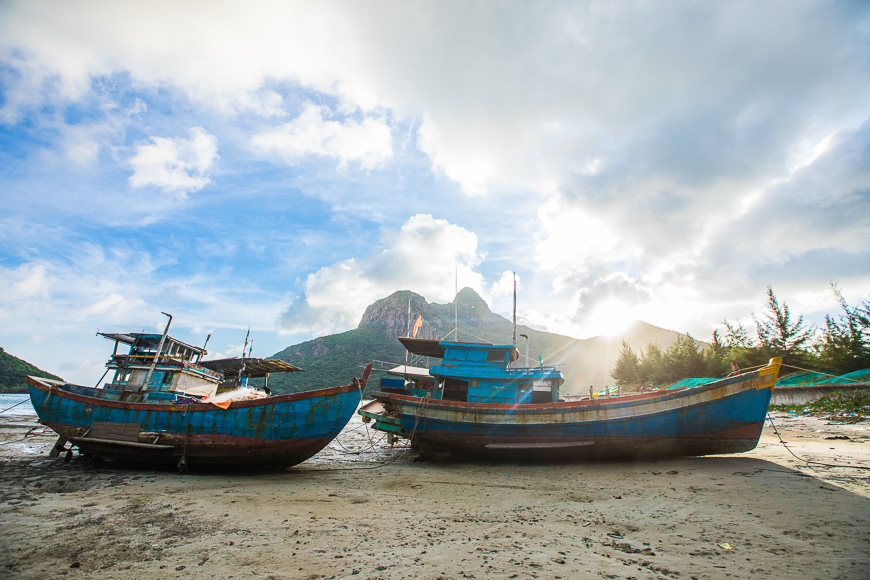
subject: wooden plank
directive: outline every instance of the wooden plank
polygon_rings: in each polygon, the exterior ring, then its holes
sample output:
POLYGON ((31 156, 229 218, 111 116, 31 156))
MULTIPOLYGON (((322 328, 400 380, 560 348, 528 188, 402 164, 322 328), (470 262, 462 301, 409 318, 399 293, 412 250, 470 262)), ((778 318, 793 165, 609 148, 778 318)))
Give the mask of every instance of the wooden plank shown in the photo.
POLYGON ((66 451, 65 445, 68 440, 62 436, 59 436, 54 446, 50 452, 48 457, 55 458, 59 457, 60 453, 66 451))
POLYGON ((135 423, 94 422, 85 436, 86 439, 102 439, 118 441, 139 442, 139 436, 141 429, 141 424, 135 423))
POLYGON ((134 442, 122 440, 117 440, 89 437, 72 438, 69 440, 78 445, 85 444, 105 444, 146 449, 172 449, 176 446, 170 445, 134 442))

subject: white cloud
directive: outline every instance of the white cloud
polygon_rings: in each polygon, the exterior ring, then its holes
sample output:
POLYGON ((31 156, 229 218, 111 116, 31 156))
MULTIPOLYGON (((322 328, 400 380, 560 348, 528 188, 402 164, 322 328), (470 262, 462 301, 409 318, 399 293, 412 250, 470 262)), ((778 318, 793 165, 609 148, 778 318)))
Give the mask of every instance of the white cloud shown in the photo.
POLYGON ((195 127, 189 130, 190 139, 176 138, 152 137, 149 142, 136 144, 136 153, 129 159, 134 171, 129 180, 131 187, 153 186, 182 197, 201 189, 212 182, 208 175, 217 157, 217 139, 200 127, 195 127))
POLYGON ((55 280, 44 264, 36 263, 24 263, 15 268, 8 269, 0 267, 0 278, 3 282, 0 286, 0 303, 7 306, 21 300, 45 299, 50 296, 50 290, 55 280))
POLYGON ((12 268, 0 268, 0 326, 3 330, 4 346, 8 351, 45 369, 82 384, 89 384, 101 375, 108 349, 100 340, 90 340, 95 329, 140 330, 144 328, 163 329, 166 319, 159 312, 166 311, 176 315, 173 325, 178 336, 187 338, 191 331, 203 338, 217 328, 209 346, 217 352, 227 348, 225 341, 244 339, 245 328, 252 325, 260 356, 271 355, 285 345, 274 341, 276 329, 271 325, 285 301, 283 294, 272 295, 239 276, 226 276, 225 272, 192 264, 184 274, 173 273, 174 250, 159 248, 153 254, 123 246, 107 248, 65 240, 63 255, 35 261, 26 261, 12 268))
MULTIPOLYGON (((291 165, 313 156, 334 159, 344 174, 348 167, 383 168, 397 179, 391 195, 408 197, 407 210, 342 175, 288 171, 289 190, 307 178, 325 193, 314 194, 347 215, 363 215, 389 232, 375 245, 341 241, 320 225, 342 221, 335 213, 318 213, 319 224, 303 223, 304 235, 336 245, 342 257, 373 247, 374 254, 325 264, 293 257, 303 271, 303 293, 284 317, 289 329, 339 330, 355 326, 366 304, 405 286, 433 300, 452 300, 454 265, 460 263, 460 282, 486 294, 487 283, 528 253, 522 302, 540 308, 528 316, 576 334, 604 302, 617 309, 622 300, 651 322, 691 330, 749 310, 770 282, 784 295, 812 296, 832 278, 851 281, 863 299, 870 246, 867 128, 870 63, 867 59, 869 10, 858 2, 833 10, 816 2, 624 4, 603 1, 530 3, 397 2, 156 2, 3 3, 0 24, 1 122, 57 116, 34 141, 58 139, 66 157, 86 168, 105 150, 106 134, 89 131, 98 86, 118 82, 124 88, 109 94, 118 108, 134 94, 153 106, 142 128, 150 134, 179 135, 178 127, 206 126, 221 137, 222 164, 251 185, 244 195, 257 195, 270 187, 244 171, 251 151, 291 165), (476 198, 443 202, 443 175, 476 198), (58 119, 70 110, 81 127, 64 132, 58 119), (446 221, 410 213, 444 210, 446 221), (395 152, 391 134, 400 127, 405 133, 395 152), (288 110, 302 114, 286 124, 288 110), (265 122, 284 123, 264 132, 265 122)), ((155 137, 139 143, 130 162, 132 187, 152 186, 181 197, 207 185, 215 168, 216 138, 196 128, 186 137, 155 137)), ((144 272, 136 280, 191 298, 213 281, 207 277, 168 281, 144 272)), ((137 300, 127 287, 108 284, 75 303, 93 309, 137 300)), ((87 200, 104 213, 139 224, 133 201, 115 200, 97 190, 87 200)), ((490 298, 505 300, 508 281, 503 275, 490 289, 490 298)), ((159 196, 148 219, 159 220, 172 200, 159 196)), ((85 196, 68 193, 58 204, 80 205, 85 196)), ((211 296, 216 309, 227 296, 211 296)))
POLYGON ((278 157, 290 165, 309 155, 330 157, 339 160, 341 167, 346 168, 349 162, 359 162, 364 169, 378 168, 393 157, 390 127, 384 121, 368 117, 364 118, 361 122, 351 119, 341 122, 324 119, 324 114, 330 115, 329 108, 306 103, 300 116, 288 123, 276 128, 256 134, 251 138, 251 146, 257 153, 278 157))
POLYGON ((540 225, 535 235, 535 251, 541 269, 554 274, 555 283, 559 284, 564 277, 588 270, 604 261, 613 262, 636 260, 643 251, 631 239, 613 226, 604 216, 596 215, 596 210, 581 201, 568 199, 563 196, 553 196, 538 208, 537 220, 540 225))
POLYGON ((446 303, 453 300, 456 278, 460 287, 471 287, 486 297, 486 285, 482 275, 474 270, 483 258, 478 248, 476 235, 443 219, 436 219, 426 214, 417 214, 409 219, 396 234, 385 237, 387 248, 366 260, 349 259, 320 269, 307 277, 304 285, 305 291, 282 316, 282 325, 287 333, 306 333, 321 335, 355 328, 368 305, 401 289, 412 290, 424 296, 427 300, 446 303))
MULTIPOLYGON (((22 73, 7 92, 34 95, 33 104, 43 100, 45 83, 52 83, 59 97, 71 100, 86 95, 91 77, 127 70, 143 86, 179 87, 197 103, 225 112, 280 116, 285 102, 271 86, 285 82, 337 99, 344 111, 392 110, 400 118, 419 120, 418 146, 430 157, 432 166, 473 194, 496 190, 552 192, 579 176, 595 174, 608 167, 643 171, 644 166, 686 178, 716 178, 738 166, 758 173, 793 157, 796 144, 818 139, 865 116, 864 96, 870 86, 867 64, 858 57, 868 13, 859 6, 831 12, 813 3, 774 2, 751 8, 742 3, 653 5, 604 2, 551 2, 545 6, 520 2, 479 6, 453 2, 323 2, 196 3, 154 2, 143 4, 79 2, 74 5, 24 2, 7 7, 0 48, 22 73)), ((338 157, 376 165, 384 156, 383 141, 373 150, 361 148, 355 134, 348 143, 318 144, 338 157)), ((319 146, 291 124, 283 134, 269 134, 267 150, 314 151, 319 146)))

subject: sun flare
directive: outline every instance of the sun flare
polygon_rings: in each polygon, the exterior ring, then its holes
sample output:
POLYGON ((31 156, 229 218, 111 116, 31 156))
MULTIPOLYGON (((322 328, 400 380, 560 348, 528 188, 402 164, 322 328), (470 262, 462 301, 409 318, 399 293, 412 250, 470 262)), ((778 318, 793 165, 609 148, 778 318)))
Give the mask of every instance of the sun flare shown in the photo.
POLYGON ((588 325, 591 335, 612 337, 622 333, 629 328, 636 318, 634 308, 624 302, 616 300, 608 300, 596 306, 592 312, 588 325))

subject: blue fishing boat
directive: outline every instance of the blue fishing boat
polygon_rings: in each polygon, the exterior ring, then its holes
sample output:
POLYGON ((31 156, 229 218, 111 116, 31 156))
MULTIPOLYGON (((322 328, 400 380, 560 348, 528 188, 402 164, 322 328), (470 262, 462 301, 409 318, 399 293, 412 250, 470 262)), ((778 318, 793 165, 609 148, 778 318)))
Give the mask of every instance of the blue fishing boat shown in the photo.
POLYGON ((201 361, 207 351, 168 336, 169 323, 163 335, 140 333, 99 333, 115 343, 115 349, 107 364, 107 373, 114 372, 111 380, 101 386, 92 387, 27 376, 31 401, 40 421, 60 435, 51 455, 71 454, 74 447, 82 454, 131 463, 172 465, 184 471, 189 466, 280 470, 299 463, 318 453, 343 429, 357 407, 371 367, 345 386, 274 396, 267 390, 247 388, 247 378, 267 377, 274 372, 294 372, 302 370, 283 361, 245 358, 201 361), (130 346, 127 353, 118 353, 121 344, 130 346))
POLYGON ((364 421, 394 436, 406 438, 425 456, 441 450, 488 457, 514 459, 581 459, 642 458, 737 453, 756 447, 782 360, 774 357, 764 368, 687 388, 604 397, 560 398, 561 374, 554 366, 514 367, 518 354, 515 346, 429 340, 401 337, 400 341, 411 354, 440 359, 440 363, 425 369, 409 369, 403 380, 385 379, 380 390, 371 394, 375 399, 359 409, 364 421))

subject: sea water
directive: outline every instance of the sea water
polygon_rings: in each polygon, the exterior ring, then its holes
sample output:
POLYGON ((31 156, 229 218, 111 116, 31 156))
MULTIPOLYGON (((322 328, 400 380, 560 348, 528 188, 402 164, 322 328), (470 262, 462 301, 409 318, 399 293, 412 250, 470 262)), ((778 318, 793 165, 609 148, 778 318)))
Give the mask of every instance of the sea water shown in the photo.
POLYGON ((10 394, 0 394, 0 416, 36 416, 36 413, 30 401, 29 394, 24 393, 18 394, 10 394))

